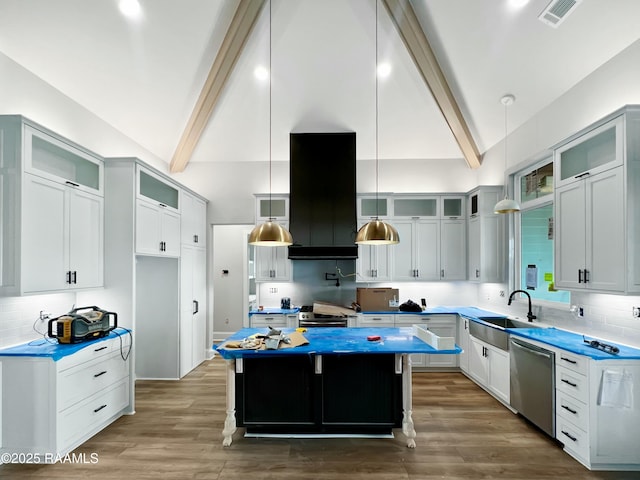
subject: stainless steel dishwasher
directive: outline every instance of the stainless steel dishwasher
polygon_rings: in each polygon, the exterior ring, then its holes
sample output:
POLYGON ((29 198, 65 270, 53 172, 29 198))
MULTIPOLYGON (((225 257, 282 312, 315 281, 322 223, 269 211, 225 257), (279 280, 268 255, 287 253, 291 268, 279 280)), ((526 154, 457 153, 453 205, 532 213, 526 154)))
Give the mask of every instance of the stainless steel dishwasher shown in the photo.
POLYGON ((549 435, 555 438, 555 353, 528 343, 510 335, 510 405, 523 416, 549 435))

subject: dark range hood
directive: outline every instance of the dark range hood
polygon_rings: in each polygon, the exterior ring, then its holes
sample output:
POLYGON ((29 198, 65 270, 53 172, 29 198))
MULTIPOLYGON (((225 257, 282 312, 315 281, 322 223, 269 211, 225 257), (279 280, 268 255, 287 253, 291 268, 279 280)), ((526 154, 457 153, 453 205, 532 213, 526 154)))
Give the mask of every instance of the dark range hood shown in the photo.
POLYGON ((289 228, 295 243, 289 247, 289 258, 297 260, 338 259, 356 259, 358 254, 358 248, 354 243, 356 232, 356 140, 355 132, 345 133, 290 133, 290 221, 289 228))

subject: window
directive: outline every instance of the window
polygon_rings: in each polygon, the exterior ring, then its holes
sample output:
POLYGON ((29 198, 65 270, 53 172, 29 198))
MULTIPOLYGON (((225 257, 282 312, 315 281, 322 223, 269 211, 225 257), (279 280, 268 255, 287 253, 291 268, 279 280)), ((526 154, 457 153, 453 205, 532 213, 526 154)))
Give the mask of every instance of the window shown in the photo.
POLYGON ((566 291, 559 291, 554 289, 554 242, 553 175, 553 164, 550 158, 516 175, 516 198, 520 198, 521 214, 516 217, 519 221, 516 229, 517 243, 519 250, 516 260, 518 274, 516 280, 516 287, 528 291, 532 298, 556 302, 569 303, 570 299, 570 293, 566 291))

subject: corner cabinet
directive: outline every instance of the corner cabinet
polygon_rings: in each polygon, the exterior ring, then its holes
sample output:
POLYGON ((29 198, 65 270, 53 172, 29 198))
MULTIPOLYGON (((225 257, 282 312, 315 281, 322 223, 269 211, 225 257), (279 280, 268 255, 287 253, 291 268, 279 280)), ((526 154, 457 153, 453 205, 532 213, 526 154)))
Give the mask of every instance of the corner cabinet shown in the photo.
POLYGON ((104 217, 103 158, 18 115, 0 116, 0 193, 2 200, 0 255, 0 294, 8 295, 52 293, 68 290, 103 287, 104 233, 104 217))
POLYGON ((622 109, 572 137, 554 148, 555 208, 555 283, 557 288, 619 294, 640 292, 640 255, 637 248, 640 237, 640 208, 636 205, 640 194, 640 107, 634 106, 622 109))
POLYGON ((480 186, 468 195, 468 281, 483 283, 498 283, 503 281, 507 253, 505 249, 503 220, 501 215, 493 214, 493 208, 502 196, 503 186, 480 186))

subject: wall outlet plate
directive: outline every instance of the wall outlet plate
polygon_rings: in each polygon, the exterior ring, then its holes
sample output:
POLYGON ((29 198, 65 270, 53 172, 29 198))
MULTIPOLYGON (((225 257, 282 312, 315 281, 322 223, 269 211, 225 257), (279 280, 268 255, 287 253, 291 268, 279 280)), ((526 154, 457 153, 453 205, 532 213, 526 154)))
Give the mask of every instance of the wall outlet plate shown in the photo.
POLYGON ((638 307, 634 306, 633 308, 632 306, 632 314, 634 318, 640 318, 640 307, 638 307))

